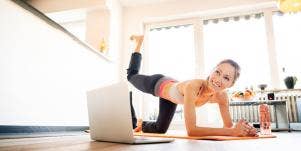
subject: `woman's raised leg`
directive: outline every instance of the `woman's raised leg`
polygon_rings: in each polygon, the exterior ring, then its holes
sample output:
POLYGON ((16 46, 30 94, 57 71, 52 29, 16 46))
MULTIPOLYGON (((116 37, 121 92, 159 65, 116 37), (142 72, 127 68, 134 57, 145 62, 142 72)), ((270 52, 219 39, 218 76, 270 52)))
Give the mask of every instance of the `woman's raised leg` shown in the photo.
MULTIPOLYGON (((144 75, 140 75, 139 73, 141 62, 142 57, 140 53, 141 46, 143 41, 143 36, 131 36, 131 38, 130 39, 135 41, 136 43, 136 47, 134 51, 132 54, 129 66, 127 70, 127 78, 130 83, 143 92, 155 95, 155 94, 154 90, 156 82, 164 75, 154 75, 150 76, 144 75)), ((132 92, 130 92, 130 99, 131 111, 133 128, 137 131, 141 131, 142 129, 142 120, 140 119, 137 120, 134 108, 132 104, 132 92)))
MULTIPOLYGON (((143 40, 143 36, 133 36, 132 35, 131 40, 135 40, 136 43, 136 47, 134 53, 132 54, 130 62, 129 67, 127 70, 127 77, 128 81, 138 89, 143 92, 151 94, 155 96, 155 86, 159 79, 160 79, 165 76, 161 74, 147 75, 143 75, 139 74, 142 56, 141 57, 140 51, 143 40)), ((177 105, 169 101, 162 98, 160 98, 159 105, 159 114, 157 120, 154 122, 147 121, 143 121, 140 119, 137 120, 135 113, 135 111, 132 104, 132 96, 131 98, 131 107, 133 126, 133 127, 137 133, 138 132, 142 130, 143 132, 158 133, 165 133, 167 130, 174 115, 177 105)))
POLYGON ((135 86, 135 87, 143 92, 155 95, 154 88, 156 83, 159 79, 163 77, 164 76, 160 74, 150 75, 143 75, 139 74, 139 72, 141 64, 142 57, 140 51, 143 40, 143 36, 131 36, 131 40, 135 40, 136 44, 135 52, 132 54, 130 62, 129 67, 127 70, 127 78, 129 82, 135 86))

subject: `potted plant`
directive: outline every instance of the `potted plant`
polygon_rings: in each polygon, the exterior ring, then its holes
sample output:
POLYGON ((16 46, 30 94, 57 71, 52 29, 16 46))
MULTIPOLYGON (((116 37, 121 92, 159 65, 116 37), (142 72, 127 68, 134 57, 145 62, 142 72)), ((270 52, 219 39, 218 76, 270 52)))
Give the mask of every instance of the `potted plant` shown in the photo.
POLYGON ((285 84, 288 89, 294 89, 295 83, 296 85, 297 77, 293 76, 289 76, 284 79, 285 84))

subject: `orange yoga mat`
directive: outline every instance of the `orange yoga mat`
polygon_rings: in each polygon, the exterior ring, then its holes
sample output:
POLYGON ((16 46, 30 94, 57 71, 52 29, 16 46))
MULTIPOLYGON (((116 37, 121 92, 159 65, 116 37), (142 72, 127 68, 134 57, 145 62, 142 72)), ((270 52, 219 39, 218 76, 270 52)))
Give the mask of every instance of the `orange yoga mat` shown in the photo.
POLYGON ((276 136, 274 135, 261 135, 258 137, 244 137, 226 136, 204 136, 196 137, 186 136, 188 135, 184 132, 168 132, 164 134, 148 133, 134 133, 135 136, 140 136, 157 137, 173 138, 186 139, 204 140, 225 141, 230 140, 242 140, 253 139, 270 138, 276 138, 276 136))

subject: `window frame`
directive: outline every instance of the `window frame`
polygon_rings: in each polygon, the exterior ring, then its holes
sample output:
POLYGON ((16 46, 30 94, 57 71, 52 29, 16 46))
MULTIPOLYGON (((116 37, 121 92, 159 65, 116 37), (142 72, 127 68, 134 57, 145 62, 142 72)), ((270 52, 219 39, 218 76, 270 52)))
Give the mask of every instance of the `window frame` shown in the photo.
MULTIPOLYGON (((275 48, 275 41, 273 25, 273 11, 279 11, 274 7, 269 7, 265 8, 261 8, 257 10, 239 11, 238 12, 222 13, 216 14, 216 12, 210 13, 204 15, 200 15, 196 17, 190 17, 179 19, 158 21, 144 22, 143 27, 143 32, 145 36, 144 45, 144 58, 145 62, 142 67, 142 72, 146 73, 149 69, 149 56, 148 52, 149 52, 148 36, 150 29, 163 27, 170 26, 175 26, 188 24, 192 24, 194 29, 195 57, 195 77, 201 77, 205 78, 205 72, 204 51, 203 30, 203 26, 204 20, 213 19, 223 17, 231 17, 239 15, 244 15, 251 14, 256 12, 260 12, 264 14, 264 22, 265 26, 268 58, 270 67, 270 76, 272 84, 270 88, 280 88, 280 82, 278 68, 277 56, 275 48)), ((138 103, 140 115, 144 118, 146 118, 146 114, 144 112, 146 105, 143 100, 144 100, 144 95, 142 94, 142 100, 138 103)), ((171 124, 171 128, 179 127, 183 127, 184 123, 183 121, 177 121, 172 123, 171 124)), ((205 120, 209 115, 209 113, 200 116, 205 117, 205 120)))

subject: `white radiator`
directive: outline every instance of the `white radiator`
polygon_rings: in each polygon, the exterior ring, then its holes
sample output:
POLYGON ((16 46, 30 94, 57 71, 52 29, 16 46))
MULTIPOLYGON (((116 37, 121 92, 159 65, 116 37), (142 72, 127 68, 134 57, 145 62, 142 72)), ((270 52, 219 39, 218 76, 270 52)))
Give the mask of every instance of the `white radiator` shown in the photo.
MULTIPOLYGON (((252 100, 255 101, 286 101, 287 107, 288 118, 290 123, 300 123, 301 121, 301 91, 279 91, 277 92, 273 92, 275 97, 274 96, 274 100, 267 100, 267 94, 271 92, 262 92, 257 93, 257 96, 252 100)), ((258 105, 231 105, 232 100, 230 103, 230 111, 232 118, 233 122, 237 122, 238 120, 243 118, 249 122, 254 123, 259 123, 258 105)), ((271 117, 271 121, 275 123, 277 116, 276 118, 275 108, 273 105, 269 105, 271 117)))

